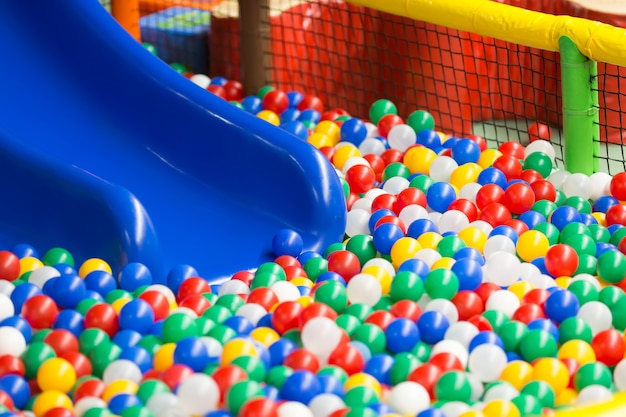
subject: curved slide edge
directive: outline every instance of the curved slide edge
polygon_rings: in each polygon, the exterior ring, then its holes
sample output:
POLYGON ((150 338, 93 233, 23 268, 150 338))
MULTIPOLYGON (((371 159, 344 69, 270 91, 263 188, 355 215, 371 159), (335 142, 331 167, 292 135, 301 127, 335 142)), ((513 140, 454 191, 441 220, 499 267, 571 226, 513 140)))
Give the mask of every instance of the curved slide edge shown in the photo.
POLYGON ((94 0, 42 2, 34 8, 19 2, 0 2, 0 56, 16 65, 0 65, 0 149, 25 149, 18 162, 33 169, 47 159, 51 175, 23 176, 7 173, 21 190, 47 187, 69 199, 67 204, 81 204, 82 198, 91 200, 74 233, 52 234, 48 226, 64 215, 58 203, 42 205, 24 216, 18 204, 6 209, 7 216, 1 222, 16 226, 36 222, 40 229, 11 227, 13 243, 42 242, 42 251, 51 246, 76 247, 76 258, 101 257, 115 265, 158 259, 161 264, 153 274, 162 281, 170 268, 181 263, 193 265, 204 278, 220 279, 242 269, 252 269, 271 259, 271 238, 280 228, 289 227, 303 234, 306 250, 321 250, 344 237, 346 208, 340 180, 324 156, 307 143, 223 101, 186 80, 135 42, 94 0), (104 186, 73 178, 87 173, 111 186, 125 189, 136 199, 120 208, 102 195, 104 186), (89 236, 93 228, 122 231, 103 235, 107 240, 117 235, 117 241, 98 248, 89 236), (142 205, 146 214, 142 222, 155 232, 149 241, 136 232, 138 224, 121 221, 136 218, 142 205), (85 187, 73 190, 71 183, 80 181, 85 187), (62 164, 79 169, 58 169, 62 164), (98 219, 103 215, 110 224, 98 219))

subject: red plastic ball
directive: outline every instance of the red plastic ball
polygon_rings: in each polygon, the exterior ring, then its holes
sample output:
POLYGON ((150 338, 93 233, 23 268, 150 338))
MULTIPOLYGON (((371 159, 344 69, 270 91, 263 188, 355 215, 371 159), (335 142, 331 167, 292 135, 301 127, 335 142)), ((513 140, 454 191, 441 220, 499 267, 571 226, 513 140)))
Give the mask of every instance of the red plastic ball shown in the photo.
POLYGON ((13 281, 19 277, 20 273, 20 266, 19 259, 16 255, 9 251, 0 251, 0 280, 13 281))
POLYGON ((4 391, 0 390, 0 405, 4 406, 5 408, 9 410, 13 410, 14 408, 14 404, 12 399, 10 395, 4 391))
POLYGON ((335 411, 328 415, 328 417, 345 417, 345 415, 351 410, 348 408, 343 408, 335 411))
POLYGON ((428 363, 438 368, 443 372, 446 372, 454 370, 461 371, 465 371, 462 363, 458 357, 448 352, 441 352, 436 354, 431 357, 428 363))
POLYGON ((239 271, 239 272, 234 273, 230 280, 238 280, 244 282, 249 287, 251 283, 254 278, 254 273, 249 271, 239 271))
POLYGON ((626 206, 621 204, 617 204, 610 207, 607 211, 605 217, 606 222, 607 226, 614 225, 614 224, 618 225, 622 225, 626 226, 626 206))
POLYGON ((210 293, 211 289, 209 283, 205 279, 198 277, 190 277, 182 282, 179 287, 177 293, 177 301, 181 301, 191 295, 200 295, 204 293, 210 293))
POLYGON ((374 154, 367 154, 362 157, 369 162, 370 166, 374 171, 376 175, 376 180, 380 182, 386 164, 384 160, 381 156, 374 154))
POLYGON ((516 320, 525 324, 529 324, 531 321, 542 318, 546 318, 545 313, 541 306, 534 304, 528 303, 530 304, 523 304, 516 310, 512 316, 512 320, 516 320))
POLYGON ((332 160, 336 152, 336 150, 334 147, 330 146, 326 146, 319 148, 319 150, 329 161, 333 161, 332 160))
POLYGON ((466 321, 472 324, 480 331, 493 331, 493 328, 490 322, 482 315, 475 315, 471 317, 466 321))
POLYGON ((504 205, 500 203, 491 203, 482 209, 480 219, 488 223, 493 227, 499 226, 504 224, 512 219, 512 215, 509 209, 504 205))
POLYGON ((378 210, 385 209, 392 211, 394 208, 397 201, 397 196, 390 194, 381 194, 372 200, 371 212, 373 213, 378 210))
POLYGON ((339 250, 331 253, 328 257, 328 271, 337 273, 343 277, 348 282, 352 277, 360 272, 361 265, 357 256, 352 252, 345 250, 339 250))
POLYGON ((398 193, 396 197, 396 201, 393 208, 394 213, 399 215, 402 210, 406 207, 413 204, 421 206, 425 208, 427 203, 426 196, 419 188, 410 187, 405 189, 398 193))
POLYGON ((580 364, 576 360, 572 358, 563 358, 559 360, 565 365, 569 376, 569 380, 568 387, 569 388, 575 389, 575 375, 579 368, 580 368, 580 364))
POLYGON ((319 97, 311 95, 305 95, 300 102, 296 108, 301 111, 305 110, 310 109, 314 110, 320 113, 323 113, 324 107, 322 100, 319 97))
POLYGON ((24 376, 25 372, 25 368, 24 364, 20 358, 12 355, 7 354, 0 356, 0 377, 7 375, 15 375, 24 376))
POLYGON ((550 292, 544 289, 537 288, 531 290, 525 294, 522 300, 521 304, 534 304, 539 305, 543 310, 546 301, 550 294, 550 292))
POLYGON ((626 351, 626 343, 621 333, 614 329, 607 329, 599 332, 592 338, 591 346, 595 352, 597 361, 601 362, 610 367, 614 366, 624 358, 624 354, 626 351))
MULTIPOLYGON (((296 257, 289 255, 283 255, 276 257, 273 262, 281 266, 283 269, 287 267, 293 266, 302 267, 301 263, 299 261, 296 257)), ((249 271, 242 271, 237 273, 237 274, 245 272, 250 273, 249 271)))
POLYGON ((535 170, 531 169, 526 169, 522 171, 522 173, 520 179, 527 182, 527 183, 532 185, 534 182, 538 181, 543 180, 543 178, 539 172, 535 170))
POLYGON ((454 200, 448 207, 448 210, 456 210, 461 212, 465 214, 470 222, 477 220, 478 216, 478 209, 476 205, 472 201, 462 198, 454 200))
POLYGON ((253 303, 258 304, 268 310, 273 306, 278 303, 278 299, 275 293, 271 289, 263 287, 255 289, 251 291, 247 298, 247 303, 253 303))
POLYGON ((299 327, 303 328, 306 323, 310 320, 317 317, 326 317, 331 319, 334 321, 337 317, 337 313, 329 306, 325 304, 317 302, 315 302, 304 308, 299 318, 299 327))
POLYGON ((336 347, 330 355, 328 359, 328 364, 337 366, 343 369, 349 375, 351 375, 362 371, 365 365, 365 362, 361 352, 354 345, 347 343, 343 343, 336 347))
POLYGON ((475 292, 481 299, 486 306, 487 301, 492 294, 497 291, 502 289, 495 283, 483 282, 476 288, 475 292))
POLYGON ((390 312, 396 317, 400 318, 400 317, 409 319, 416 322, 422 314, 422 310, 420 306, 416 302, 407 299, 398 301, 391 306, 390 312))
POLYGON ((620 172, 613 176, 610 183, 609 190, 613 197, 620 201, 626 201, 626 172, 620 172))
POLYGON ((355 193, 364 193, 372 189, 376 180, 376 172, 369 166, 360 164, 350 167, 346 172, 345 179, 349 186, 351 191, 355 193))
POLYGON ((387 311, 383 310, 379 310, 373 312, 366 318, 365 323, 374 325, 385 331, 391 322, 397 318, 391 313, 387 311))
POLYGON ((155 321, 159 321, 164 319, 168 316, 170 309, 170 303, 166 295, 159 291, 153 290, 149 290, 142 293, 142 294, 138 297, 149 304, 153 310, 155 321))
POLYGON ((380 218, 376 223, 374 227, 375 231, 380 225, 389 223, 397 226, 401 229, 404 234, 406 234, 406 227, 403 221, 395 215, 388 215, 380 218))
POLYGON ((552 183, 546 180, 539 180, 531 183, 531 187, 534 193, 535 193, 535 197, 537 201, 542 200, 548 200, 554 202, 556 198, 556 189, 552 183))
POLYGON ((507 187, 507 188, 504 192, 503 203, 507 208, 510 211, 515 214, 520 214, 529 210, 535 202, 535 196, 531 187, 523 183, 514 183, 507 187))
POLYGON ((83 354, 79 352, 75 351, 67 351, 58 356, 68 361, 72 366, 75 370, 77 377, 87 376, 92 374, 92 366, 90 360, 83 354))
POLYGON ((516 232, 518 236, 525 232, 529 230, 529 228, 527 224, 522 221, 518 219, 511 219, 504 224, 509 227, 510 227, 516 232))
POLYGON ((339 109, 332 109, 322 113, 320 121, 328 120, 330 121, 334 121, 339 117, 343 115, 347 115, 347 111, 346 113, 345 110, 339 109))
POLYGON ((407 380, 415 382, 423 386, 428 392, 431 398, 434 398, 434 388, 436 383, 444 372, 437 366, 431 363, 426 363, 419 366, 410 373, 407 380))
POLYGON ((77 339, 74 334, 64 329, 55 329, 46 336, 43 341, 51 347, 55 352, 57 356, 59 356, 67 352, 78 352, 79 348, 79 344, 77 339))
POLYGON ((243 97, 243 85, 239 81, 233 80, 229 80, 221 86, 224 91, 225 99, 229 101, 241 101, 243 97))
POLYGON ((479 210, 483 210, 487 205, 494 203, 502 203, 504 196, 504 190, 499 186, 495 184, 486 184, 478 190, 475 200, 476 201, 476 205, 479 210))
POLYGON ((571 276, 577 271, 579 260, 575 250, 570 246, 563 244, 556 244, 549 248, 545 256, 545 269, 554 277, 567 276, 571 276))
POLYGON ((79 384, 74 391, 73 399, 75 403, 76 402, 85 397, 92 397, 101 398, 106 388, 105 384, 102 380, 94 378, 95 379, 89 379, 79 384))
POLYGON ((44 413, 42 417, 74 417, 74 413, 70 410, 66 408, 62 407, 56 407, 51 409, 44 413))
POLYGON ((283 363, 286 366, 295 370, 307 370, 315 373, 320 369, 320 364, 318 359, 315 354, 308 350, 304 348, 298 348, 291 352, 285 359, 283 363))
POLYGON ((475 315, 480 315, 484 310, 484 302, 478 294, 472 291, 466 290, 461 290, 451 300, 457 309, 459 316, 459 320, 464 321, 475 315))
POLYGON ((346 205, 348 212, 352 208, 353 204, 360 199, 359 195, 351 192, 346 200, 346 205))
POLYGON ((533 142, 537 140, 543 140, 550 141, 552 134, 551 129, 548 125, 539 122, 535 122, 530 124, 527 131, 530 142, 533 142))
POLYGON ((180 384, 180 382, 192 375, 193 375, 194 371, 190 367, 180 364, 175 364, 163 372, 161 376, 161 380, 171 389, 169 390, 175 391, 176 387, 180 384))
POLYGON ((471 134, 465 137, 473 141, 479 145, 479 148, 481 152, 486 150, 488 146, 487 142, 483 137, 476 135, 471 134))
POLYGON ((179 307, 184 307, 189 309, 195 312, 200 317, 210 306, 211 308, 211 304, 204 296, 197 294, 194 295, 191 295, 185 298, 179 303, 179 307))
POLYGON ((267 398, 252 398, 244 403, 241 409, 239 410, 238 417, 278 417, 278 404, 275 402, 267 398))
POLYGON ((509 141, 502 144, 497 149, 505 155, 513 157, 517 159, 523 159, 525 155, 525 149, 523 145, 517 142, 513 142, 509 141))
POLYGON ((38 329, 51 328, 55 321, 58 315, 58 308, 54 300, 46 295, 40 294, 27 299, 22 306, 21 315, 30 325, 33 329, 38 329))
POLYGON ((380 118, 377 126, 380 135, 386 138, 390 130, 394 127, 400 124, 404 124, 403 120, 400 116, 393 114, 388 114, 380 118))
POLYGON ((275 89, 266 93, 262 100, 263 109, 272 111, 279 115, 289 107, 289 100, 287 95, 283 91, 275 89))
MULTIPOLYGON (((518 158, 510 155, 504 154, 496 159, 493 164, 493 167, 498 169, 502 171, 505 175, 508 180, 517 179, 521 177, 522 172, 523 168, 522 164, 518 158)), ((522 156, 523 159, 523 153, 522 156)))
POLYGON ((212 375, 212 377, 216 383, 219 388, 220 394, 220 401, 223 401, 225 395, 229 388, 239 381, 245 381, 249 379, 247 373, 241 368, 235 365, 226 365, 217 369, 212 375))
POLYGON ((206 89, 210 92, 219 97, 226 100, 226 92, 223 87, 215 84, 211 84, 213 85, 209 85, 206 89))
POLYGON ((404 157, 404 153, 397 149, 395 149, 391 148, 393 149, 388 149, 386 150, 380 155, 384 162, 385 162, 386 166, 392 163, 398 162, 402 162, 404 157))
POLYGON ((279 304, 274 311, 272 315, 272 324, 274 328, 279 334, 283 334, 289 330, 297 328, 299 323, 299 317, 303 310, 302 305, 294 301, 287 301, 279 304))
POLYGON ((103 330, 111 337, 112 337, 118 332, 119 328, 118 316, 112 305, 101 303, 103 304, 97 304, 91 307, 84 316, 84 324, 85 328, 97 328, 103 330))
POLYGON ((283 268, 285 272, 287 280, 291 280, 298 277, 307 277, 307 275, 303 268, 299 266, 288 266, 283 268))

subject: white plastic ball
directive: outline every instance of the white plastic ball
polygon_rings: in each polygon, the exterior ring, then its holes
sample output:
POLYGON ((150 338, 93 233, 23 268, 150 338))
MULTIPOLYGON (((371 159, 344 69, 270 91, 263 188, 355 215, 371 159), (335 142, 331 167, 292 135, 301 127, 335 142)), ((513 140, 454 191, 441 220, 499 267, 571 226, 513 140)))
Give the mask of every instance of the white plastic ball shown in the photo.
POLYGON ((113 382, 119 380, 127 380, 138 384, 141 381, 143 374, 141 370, 137 364, 127 359, 118 359, 108 364, 103 373, 102 380, 106 385, 110 385, 113 382))
POLYGON ((9 296, 0 293, 0 321, 15 315, 15 307, 12 301, 9 296))
POLYGON ((193 83, 204 89, 208 88, 211 82, 211 80, 207 75, 203 74, 195 74, 189 78, 193 83))
POLYGON ((493 229, 492 225, 483 220, 475 220, 469 224, 470 227, 474 227, 480 230, 487 236, 491 233, 493 229))
POLYGON ((592 331, 592 334, 595 335, 601 331, 609 329, 612 327, 612 314, 609 308, 603 303, 599 301, 589 301, 581 306, 577 313, 577 317, 583 320, 588 324, 592 331))
POLYGON ((528 158, 529 155, 536 152, 541 152, 549 156, 554 164, 556 153, 554 146, 549 141, 541 140, 537 140, 528 144, 525 148, 525 154, 524 159, 528 158))
POLYGON ((602 287, 598 279, 590 274, 586 273, 581 273, 572 277, 572 283, 578 281, 584 281, 588 282, 593 285, 596 290, 601 291, 602 287))
POLYGON ((502 381, 502 382, 492 386, 485 393, 483 397, 483 401, 490 402, 496 400, 505 400, 510 401, 521 393, 512 385, 506 381, 502 381))
POLYGON ((301 340, 304 348, 318 356, 327 356, 335 349, 342 339, 342 332, 334 320, 327 317, 315 317, 306 322, 301 331, 301 340))
POLYGON ((470 182, 462 186, 459 191, 458 196, 459 199, 465 199, 470 201, 474 203, 476 202, 476 196, 478 192, 482 186, 479 184, 474 182, 470 182))
POLYGON ((312 413, 314 417, 327 417, 334 412, 345 407, 344 401, 338 396, 334 394, 328 393, 324 393, 315 396, 309 403, 308 406, 312 413))
POLYGON ((412 381, 403 381, 393 387, 389 394, 388 403, 397 414, 413 416, 424 410, 430 406, 430 397, 426 389, 421 385, 412 381))
POLYGON ((391 148, 404 152, 411 146, 416 144, 417 136, 416 132, 409 126, 405 124, 399 124, 391 128, 387 136, 388 143, 391 148))
POLYGON ((372 188, 365 193, 364 198, 368 199, 373 201, 375 198, 381 195, 385 194, 389 194, 389 193, 380 188, 372 188))
POLYGON ((497 252, 506 252, 515 256, 516 252, 516 247, 514 242, 508 237, 504 235, 495 235, 488 238, 483 248, 483 252, 486 260, 487 259, 497 252))
POLYGON ((437 225, 442 215, 442 213, 435 211, 434 211, 428 205, 427 210, 429 211, 428 218, 436 225, 437 225))
POLYGON ((445 316, 448 320, 450 324, 458 323, 459 315, 458 310, 456 306, 448 299, 439 298, 430 301, 425 307, 424 311, 436 311, 440 313, 445 316))
POLYGON ((181 408, 180 404, 179 406, 172 407, 158 411, 155 413, 155 417, 191 417, 188 412, 181 408))
POLYGON ((195 319, 196 318, 198 318, 198 314, 193 310, 187 307, 177 307, 170 312, 171 315, 176 314, 184 314, 195 319))
POLYGON ((244 282, 235 278, 234 280, 228 280, 221 284, 218 293, 219 296, 230 294, 249 294, 251 290, 248 285, 244 282))
POLYGON ((492 382, 497 380, 508 363, 508 360, 505 351, 495 344, 481 344, 473 349, 469 354, 468 365, 468 371, 479 378, 483 382, 492 382))
POLYGON ((462 414, 466 412, 471 410, 471 407, 467 404, 463 402, 459 401, 451 401, 441 405, 440 409, 446 417, 458 417, 462 414))
POLYGON ((169 300, 176 300, 176 296, 170 288, 162 284, 151 284, 146 290, 146 291, 150 291, 150 290, 159 292, 166 296, 169 300))
POLYGON ((429 248, 425 248, 418 251, 413 257, 414 258, 419 259, 425 262, 429 268, 438 260, 441 259, 441 254, 434 249, 429 248))
POLYGON ((610 184, 613 177, 607 173, 603 172, 598 172, 590 175, 590 180, 593 185, 592 189, 593 189, 590 199, 595 200, 602 196, 610 195, 610 184))
POLYGON ((267 310, 259 304, 255 303, 246 303, 237 310, 236 315, 242 317, 246 318, 252 325, 256 327, 261 318, 262 318, 267 314, 267 310))
POLYGON ((354 208, 347 213, 345 234, 350 237, 361 234, 369 234, 369 221, 371 216, 369 212, 361 209, 354 209, 354 208))
POLYGON ((371 266, 377 266, 382 268, 392 277, 394 277, 396 273, 395 269, 391 263, 391 262, 385 259, 381 258, 373 258, 364 263, 363 268, 363 269, 367 268, 371 266))
POLYGON ((380 282, 372 275, 364 273, 359 273, 352 277, 346 286, 346 290, 348 299, 351 304, 362 303, 371 307, 377 304, 382 295, 382 288, 380 282))
POLYGON ((485 389, 485 384, 475 375, 469 372, 465 372, 469 381, 471 388, 471 394, 470 399, 473 401, 478 401, 483 396, 485 389))
POLYGON ((107 403, 99 397, 90 396, 86 396, 88 397, 83 397, 77 401, 74 405, 74 409, 73 409, 75 417, 81 417, 89 410, 95 408, 107 408, 107 403))
POLYGON ((587 175, 580 173, 574 173, 569 176, 564 182, 562 186, 562 190, 566 197, 579 196, 586 200, 590 198, 593 192, 593 183, 587 175))
POLYGON ((424 219, 428 218, 428 214, 427 210, 423 207, 417 204, 411 204, 404 207, 400 212, 398 216, 401 221, 408 227, 415 221, 419 219, 424 219))
POLYGON ((32 271, 28 278, 28 282, 42 289, 46 282, 51 279, 55 277, 59 277, 60 273, 57 269, 51 266, 43 266, 32 271))
POLYGON ((383 190, 391 194, 397 195, 402 191, 408 188, 410 183, 406 178, 399 176, 395 176, 385 181, 383 185, 383 190))
POLYGON ((18 357, 26 350, 26 341, 23 335, 17 328, 10 326, 0 326, 0 356, 5 355, 10 355, 18 357))
POLYGON ((203 415, 217 408, 218 403, 220 396, 220 390, 216 382, 209 376, 205 374, 197 373, 187 377, 181 381, 177 389, 177 395, 179 399, 181 408, 186 412, 193 415, 203 415))
POLYGON ((626 359, 622 359, 615 367, 613 373, 613 379, 618 390, 619 391, 626 391, 626 359))
POLYGON ((368 161, 364 158, 359 156, 354 156, 349 158, 345 161, 345 162, 342 168, 342 171, 344 175, 345 175, 348 170, 352 167, 358 165, 363 165, 368 167, 372 167, 371 166, 368 161))
POLYGON ((293 401, 288 401, 281 404, 278 408, 278 417, 296 417, 294 416, 303 417, 315 417, 310 409, 305 405, 299 402, 293 401))
POLYGON ((508 287, 519 279, 521 271, 521 262, 517 256, 505 251, 497 251, 490 254, 482 268, 485 281, 494 283, 502 287, 508 287))
POLYGON ((152 413, 156 415, 162 410, 167 410, 172 409, 178 407, 179 403, 179 398, 174 394, 170 392, 159 392, 151 396, 146 402, 146 406, 152 413))
POLYGON ((579 406, 607 402, 613 399, 613 394, 610 389, 602 385, 593 384, 585 387, 580 391, 576 400, 576 405, 579 406))
POLYGON ((0 294, 10 297, 15 288, 14 284, 12 282, 5 280, 0 280, 0 294))
POLYGON ((278 281, 270 286, 271 291, 275 294, 277 298, 280 303, 288 301, 294 301, 298 299, 301 295, 299 290, 297 286, 288 281, 278 281))
POLYGON ((437 225, 440 233, 441 234, 448 232, 453 232, 457 233, 469 226, 469 220, 466 214, 458 210, 448 210, 442 214, 437 225))
POLYGON ((364 198, 358 198, 352 205, 350 209, 350 211, 357 210, 363 210, 365 211, 369 214, 371 214, 372 200, 371 200, 364 198))
POLYGON ((370 122, 365 122, 366 130, 367 128, 367 133, 366 138, 373 138, 379 135, 378 127, 374 124, 370 122))
POLYGON ((461 363, 464 369, 468 365, 469 353, 467 347, 455 340, 449 339, 444 339, 434 345, 431 351, 431 357, 437 354, 442 353, 448 353, 452 355, 458 359, 461 363))
POLYGON ((444 337, 445 340, 453 340, 459 343, 467 350, 471 341, 479 332, 478 328, 470 322, 464 321, 460 321, 450 325, 446 331, 444 337))
POLYGON ((550 183, 552 183, 555 188, 561 190, 563 185, 567 179, 571 174, 567 171, 563 170, 556 170, 549 175, 547 179, 550 183))
POLYGON ((433 301, 428 295, 429 294, 424 293, 417 302, 417 303, 422 310, 423 311, 430 302, 433 301))
POLYGON ((522 263, 520 266, 519 275, 521 280, 529 282, 536 287, 537 277, 541 275, 541 272, 537 266, 533 264, 529 263, 522 263))
POLYGON ((446 156, 439 156, 434 159, 430 166, 429 173, 430 177, 436 182, 449 182, 451 174, 458 166, 458 164, 453 158, 446 156))
POLYGON ((505 290, 497 290, 492 293, 489 297, 487 301, 485 310, 494 310, 499 311, 503 313, 510 319, 515 312, 519 307, 520 307, 521 303, 519 298, 512 292, 505 290))
POLYGON ((212 337, 208 336, 199 337, 200 339, 206 347, 208 352, 208 357, 221 357, 223 350, 223 345, 216 339, 212 337))

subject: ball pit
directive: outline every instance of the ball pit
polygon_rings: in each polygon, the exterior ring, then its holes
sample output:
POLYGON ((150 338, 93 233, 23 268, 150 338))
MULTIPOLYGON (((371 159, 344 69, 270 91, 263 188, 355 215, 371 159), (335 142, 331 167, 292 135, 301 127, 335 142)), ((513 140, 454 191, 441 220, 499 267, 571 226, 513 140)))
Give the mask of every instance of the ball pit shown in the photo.
POLYGON ((172 266, 166 286, 154 284, 146 266, 132 262, 116 273, 100 258, 77 261, 63 248, 51 248, 41 255, 26 243, 0 252, 0 416, 71 417, 163 417, 170 416, 243 417, 405 417, 501 417, 553 415, 554 411, 607 400, 626 388, 626 226, 626 174, 583 176, 556 168, 549 127, 538 123, 530 125, 528 146, 510 142, 489 150, 481 137, 454 138, 436 130, 436 121, 425 109, 401 116, 392 102, 382 99, 372 104, 367 120, 349 116, 343 109, 326 109, 317 97, 265 87, 255 96, 243 97, 240 83, 186 72, 192 82, 318 148, 334 166, 343 183, 348 210, 345 240, 318 252, 303 252, 302 238, 292 229, 277 230, 271 245, 275 258, 252 271, 240 271, 222 284, 209 284, 189 265, 172 266))

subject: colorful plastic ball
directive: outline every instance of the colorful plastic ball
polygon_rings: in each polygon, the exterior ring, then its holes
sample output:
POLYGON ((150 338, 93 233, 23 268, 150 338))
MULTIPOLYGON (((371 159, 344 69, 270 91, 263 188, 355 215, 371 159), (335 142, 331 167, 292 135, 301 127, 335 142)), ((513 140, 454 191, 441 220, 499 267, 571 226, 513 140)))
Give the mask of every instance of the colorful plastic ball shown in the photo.
POLYGON ((63 274, 54 281, 52 296, 59 307, 66 308, 74 308, 81 300, 85 298, 86 288, 85 281, 75 274, 63 274))
POLYGON ((220 396, 219 388, 213 379, 207 375, 197 373, 189 376, 181 382, 176 391, 176 393, 180 401, 180 407, 186 412, 193 415, 203 415, 217 408, 218 401, 220 396))
POLYGON ((121 328, 124 329, 134 330, 140 333, 146 333, 154 322, 154 313, 150 305, 145 301, 141 299, 135 299, 125 304, 122 308, 119 315, 119 323, 121 328))
POLYGON ((567 318, 576 316, 579 309, 579 302, 575 294, 567 290, 557 291, 551 294, 547 299, 545 303, 545 312, 550 319, 557 323, 561 323, 567 318))
POLYGON ((417 324, 421 340, 430 344, 434 344, 442 340, 443 340, 446 331, 450 325, 449 321, 442 313, 435 311, 426 311, 418 318, 417 324))
POLYGON ((5 375, 0 378, 0 390, 9 395, 15 407, 21 410, 26 405, 31 395, 31 390, 27 381, 22 376, 16 375, 5 375))
POLYGON ((626 352, 626 343, 622 334, 618 331, 614 329, 609 329, 598 332, 592 339, 591 345, 598 361, 601 362, 610 367, 617 365, 624 357, 624 353, 626 352))
POLYGON ((444 182, 437 182, 428 188, 426 195, 429 208, 430 207, 434 210, 442 213, 446 211, 451 203, 456 199, 456 192, 453 187, 449 184, 444 182))
POLYGON ((43 392, 35 398, 31 408, 36 417, 42 417, 49 411, 56 408, 64 408, 70 410, 73 408, 71 399, 64 393, 56 390, 48 390, 50 391, 43 392))
POLYGON ((173 358, 175 363, 187 366, 196 372, 202 371, 211 361, 207 347, 200 339, 191 337, 192 338, 185 338, 179 341, 176 345, 173 358))
POLYGON ((520 353, 525 360, 532 361, 541 357, 551 357, 556 356, 557 350, 557 342, 549 332, 539 329, 529 331, 523 336, 519 346, 520 353))
POLYGON ((390 323, 385 330, 385 334, 387 343, 387 348, 391 353, 407 352, 412 350, 416 346, 420 339, 420 336, 418 328, 414 321, 404 318, 397 318, 390 323))
POLYGON ((149 269, 143 264, 136 262, 131 262, 124 266, 118 275, 117 280, 120 288, 131 292, 145 285, 152 285, 152 275, 149 269))
POLYGON ((272 248, 275 255, 278 256, 284 255, 297 256, 302 252, 303 246, 303 240, 299 233, 291 229, 282 229, 274 235, 272 242, 272 248))
POLYGON ((282 398, 288 401, 296 401, 307 404, 316 396, 322 393, 321 385, 315 374, 309 371, 303 370, 299 370, 290 375, 285 382, 280 392, 281 398, 282 398))
POLYGON ((580 366, 574 376, 574 385, 577 390, 580 391, 586 387, 592 385, 600 385, 610 389, 613 380, 610 369, 605 364, 598 362, 592 362, 580 366))
POLYGON ((58 314, 57 318, 53 326, 53 329, 63 329, 67 330, 71 332, 77 337, 81 334, 84 329, 84 324, 83 317, 78 311, 67 309, 62 311, 58 314))
POLYGON ((549 248, 545 256, 545 266, 547 271, 554 277, 567 276, 572 276, 576 271, 578 267, 578 256, 575 250, 570 246, 563 244, 557 244, 549 248))

